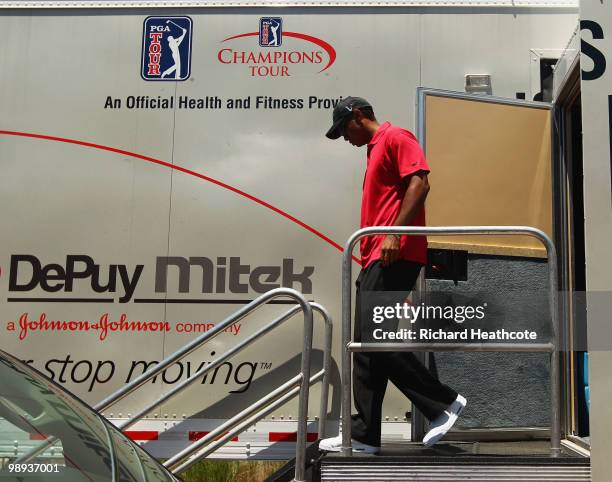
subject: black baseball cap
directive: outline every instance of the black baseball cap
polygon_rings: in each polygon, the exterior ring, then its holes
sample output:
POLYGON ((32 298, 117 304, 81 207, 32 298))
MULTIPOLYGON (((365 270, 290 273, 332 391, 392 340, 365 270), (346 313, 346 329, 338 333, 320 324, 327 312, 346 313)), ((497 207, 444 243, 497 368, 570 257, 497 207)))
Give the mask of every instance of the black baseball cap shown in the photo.
POLYGON ((345 120, 353 115, 353 108, 373 108, 368 101, 362 98, 349 96, 341 100, 336 106, 333 111, 333 124, 326 134, 329 139, 337 139, 341 136, 340 127, 345 120))

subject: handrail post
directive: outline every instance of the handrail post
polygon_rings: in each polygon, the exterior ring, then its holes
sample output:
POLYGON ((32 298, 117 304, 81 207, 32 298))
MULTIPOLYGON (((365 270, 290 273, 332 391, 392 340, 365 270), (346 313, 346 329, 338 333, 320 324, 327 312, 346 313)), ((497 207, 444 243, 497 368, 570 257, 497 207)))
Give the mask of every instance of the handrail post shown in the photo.
POLYGON ((313 311, 311 305, 303 299, 300 294, 300 301, 304 314, 303 344, 301 362, 301 373, 302 377, 300 385, 300 393, 298 401, 298 420, 296 450, 295 482, 305 482, 305 454, 307 438, 307 422, 309 391, 310 369, 313 333, 313 311))
POLYGON ((331 366, 331 355, 333 328, 331 316, 323 306, 317 303, 310 303, 314 310, 319 312, 322 316, 325 324, 325 330, 323 360, 323 377, 321 383, 321 390, 318 428, 319 438, 321 439, 325 437, 327 416, 327 412, 329 392, 329 385, 331 366))
POLYGON ((524 226, 475 226, 429 227, 412 226, 396 227, 375 227, 362 228, 352 234, 346 243, 343 255, 342 272, 342 425, 342 445, 341 452, 343 456, 352 456, 351 437, 351 351, 349 347, 352 339, 351 328, 351 311, 352 253, 356 243, 365 236, 387 234, 450 235, 460 235, 467 234, 488 235, 499 234, 532 236, 540 240, 546 249, 549 275, 549 302, 553 339, 550 359, 551 365, 550 371, 551 421, 551 454, 554 458, 560 455, 561 424, 560 415, 559 325, 559 309, 557 291, 557 265, 556 250, 553 242, 544 232, 536 228, 524 226))
POLYGON ((341 454, 348 457, 352 455, 351 434, 351 406, 352 380, 351 376, 352 370, 352 355, 347 346, 352 339, 351 324, 352 264, 352 253, 357 239, 356 235, 359 231, 350 237, 343 252, 342 285, 342 384, 341 426, 342 440, 341 454))

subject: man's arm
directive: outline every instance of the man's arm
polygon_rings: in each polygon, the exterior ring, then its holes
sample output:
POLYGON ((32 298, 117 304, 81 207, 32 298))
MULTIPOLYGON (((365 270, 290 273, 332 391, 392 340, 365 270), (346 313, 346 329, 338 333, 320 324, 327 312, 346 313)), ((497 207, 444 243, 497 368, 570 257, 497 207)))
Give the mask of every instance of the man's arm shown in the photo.
MULTIPOLYGON (((400 211, 393 225, 396 226, 405 226, 413 220, 416 215, 422 208, 430 188, 426 171, 419 171, 403 179, 407 184, 407 188, 400 209, 400 211)), ((381 261, 384 266, 388 266, 397 260, 399 256, 400 242, 399 237, 392 235, 388 235, 383 242, 381 249, 381 261)))

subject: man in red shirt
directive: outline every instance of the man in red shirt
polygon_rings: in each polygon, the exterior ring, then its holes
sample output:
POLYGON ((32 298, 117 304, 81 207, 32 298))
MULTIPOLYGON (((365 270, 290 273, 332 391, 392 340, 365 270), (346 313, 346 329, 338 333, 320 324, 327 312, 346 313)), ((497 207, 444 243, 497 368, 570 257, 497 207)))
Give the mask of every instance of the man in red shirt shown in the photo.
MULTIPOLYGON (((348 97, 339 102, 333 112, 333 124, 325 136, 331 139, 342 137, 353 145, 359 147, 367 145, 367 165, 364 178, 361 211, 361 227, 378 226, 425 226, 424 203, 430 188, 428 182, 429 169, 422 150, 413 134, 388 122, 378 124, 371 106, 364 98, 348 97)), ((358 352, 354 354, 353 393, 357 414, 352 416, 352 446, 355 451, 375 453, 380 450, 382 405, 388 379, 431 421, 430 429, 423 441, 426 446, 432 446, 451 428, 466 404, 466 399, 434 377, 410 352, 358 352)), ((427 241, 425 236, 380 235, 363 238, 361 242, 362 270, 357 280, 354 335, 355 341, 360 341, 378 327, 364 309, 367 304, 365 293, 398 293, 399 299, 405 299, 405 293, 412 290, 427 256, 427 241)), ((341 450, 341 436, 322 440, 318 447, 323 450, 336 451, 341 450)))

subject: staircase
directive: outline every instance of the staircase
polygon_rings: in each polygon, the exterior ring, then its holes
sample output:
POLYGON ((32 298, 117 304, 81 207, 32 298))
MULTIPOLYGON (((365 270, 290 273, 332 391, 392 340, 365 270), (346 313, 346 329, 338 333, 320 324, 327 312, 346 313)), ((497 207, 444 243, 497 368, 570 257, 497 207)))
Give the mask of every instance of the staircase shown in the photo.
MULTIPOLYGON (((439 482, 446 481, 479 481, 483 482, 506 481, 568 482, 591 481, 590 459, 565 449, 560 457, 549 457, 550 441, 530 441, 513 442, 450 442, 437 444, 434 448, 426 449, 420 443, 398 442, 383 444, 380 455, 355 455, 348 458, 335 453, 318 452, 316 444, 309 446, 306 456, 308 468, 306 473, 308 482, 423 481, 439 482)), ((292 460, 265 482, 288 482, 293 480, 292 460)))
POLYGON ((554 459, 540 456, 532 457, 493 456, 471 457, 400 457, 388 456, 343 458, 326 456, 320 460, 320 482, 359 481, 474 481, 548 481, 552 482, 567 481, 591 481, 589 459, 567 458, 554 459))

